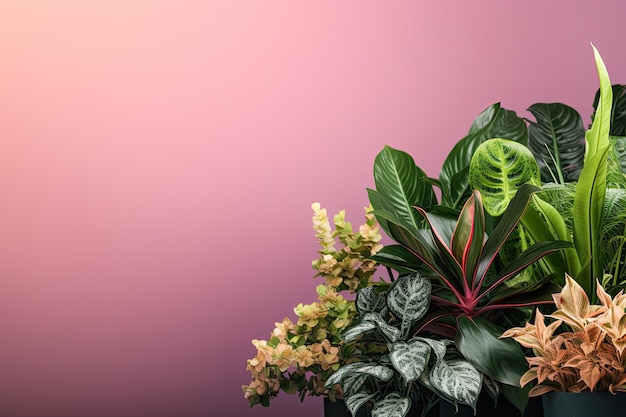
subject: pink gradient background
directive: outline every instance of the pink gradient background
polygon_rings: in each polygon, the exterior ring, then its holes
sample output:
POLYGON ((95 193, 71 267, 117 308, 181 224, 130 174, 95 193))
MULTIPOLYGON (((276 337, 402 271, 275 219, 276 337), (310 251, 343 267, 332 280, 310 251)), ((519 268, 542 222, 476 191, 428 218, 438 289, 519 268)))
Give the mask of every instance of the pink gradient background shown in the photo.
POLYGON ((590 41, 599 48, 614 82, 626 83, 623 25, 626 6, 623 0, 569 1, 327 1, 5 0, 0 3, 0 405, 0 417, 97 416, 322 416, 321 399, 280 396, 269 409, 248 407, 240 386, 249 382, 244 362, 255 354, 250 338, 267 338, 274 322, 290 315, 296 303, 316 300, 310 262, 317 250, 310 222, 310 203, 319 201, 333 213, 345 207, 352 222, 361 222, 374 156, 386 144, 407 151, 433 177, 451 146, 465 134, 476 114, 496 101, 524 116, 530 103, 560 100, 578 109, 587 123, 597 82, 590 41))

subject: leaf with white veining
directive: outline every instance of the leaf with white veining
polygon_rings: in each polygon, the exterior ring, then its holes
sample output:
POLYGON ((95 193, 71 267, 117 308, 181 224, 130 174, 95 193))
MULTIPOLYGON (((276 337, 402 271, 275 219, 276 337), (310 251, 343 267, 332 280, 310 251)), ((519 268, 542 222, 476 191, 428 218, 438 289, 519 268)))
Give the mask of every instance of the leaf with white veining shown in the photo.
POLYGON ((412 324, 416 321, 423 317, 428 309, 430 303, 431 285, 430 280, 417 274, 402 276, 397 279, 388 294, 387 301, 388 306, 393 313, 402 319, 402 326, 401 331, 403 335, 406 335, 412 324))
POLYGON ((424 370, 430 357, 431 348, 428 344, 416 339, 413 339, 407 343, 403 342, 398 342, 393 345, 390 355, 391 362, 396 369, 403 377, 406 383, 409 384, 417 380, 424 370))
POLYGON ((435 387, 438 392, 451 401, 469 405, 474 409, 481 389, 482 381, 482 374, 468 362, 462 359, 452 359, 437 362, 430 371, 430 383, 435 387))
POLYGON ((411 406, 411 400, 408 398, 404 398, 395 392, 387 395, 384 399, 377 401, 372 411, 372 417, 402 417, 406 416, 411 406))

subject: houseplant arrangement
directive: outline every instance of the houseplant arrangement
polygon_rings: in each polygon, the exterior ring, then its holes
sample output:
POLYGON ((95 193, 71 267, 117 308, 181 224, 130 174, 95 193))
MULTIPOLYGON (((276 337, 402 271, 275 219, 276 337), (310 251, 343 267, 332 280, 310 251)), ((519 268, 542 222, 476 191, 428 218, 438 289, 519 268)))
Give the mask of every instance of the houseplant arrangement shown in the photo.
MULTIPOLYGON (((362 254, 364 258, 391 270, 391 282, 364 282, 345 288, 357 291, 356 301, 334 343, 343 355, 324 376, 326 393, 339 392, 353 415, 366 408, 372 417, 418 415, 441 416, 433 405, 440 400, 472 415, 488 416, 494 404, 515 407, 523 414, 533 385, 526 380, 531 347, 499 336, 528 322, 537 307, 554 308, 553 295, 573 279, 596 307, 604 298, 617 294, 626 284, 626 157, 626 138, 614 136, 626 136, 626 86, 611 86, 603 61, 593 47, 600 80, 591 127, 586 132, 577 111, 561 103, 536 103, 528 108, 536 121, 524 119, 496 103, 479 114, 464 138, 457 142, 444 161, 438 178, 429 178, 408 153, 385 146, 374 161, 375 188, 368 191, 373 216, 393 243, 362 254), (477 407, 479 396, 493 398, 493 403, 477 407)), ((293 390, 293 385, 285 383, 284 387, 293 390)))
MULTIPOLYGON (((537 119, 527 128, 524 120, 496 105, 481 113, 465 138, 457 143, 445 161, 438 179, 428 178, 408 154, 387 147, 378 155, 374 164, 375 190, 369 190, 370 201, 381 226, 397 244, 386 246, 373 257, 378 262, 396 270, 401 278, 428 277, 431 286, 428 309, 407 324, 401 312, 388 313, 396 297, 390 289, 383 305, 388 316, 373 316, 368 307, 362 310, 344 336, 346 340, 369 340, 376 335, 385 340, 387 351, 377 356, 362 354, 361 363, 337 371, 326 384, 341 382, 347 403, 356 409, 365 402, 373 404, 372 416, 407 416, 411 399, 415 399, 412 388, 419 385, 445 400, 472 406, 476 404, 476 389, 461 393, 442 390, 440 385, 451 387, 467 386, 467 371, 448 374, 439 386, 432 385, 432 337, 455 350, 454 358, 480 372, 487 391, 495 397, 500 393, 520 409, 524 409, 529 387, 521 389, 519 379, 527 368, 522 350, 501 342, 500 335, 512 324, 530 313, 529 305, 551 304, 550 290, 563 284, 565 273, 570 271, 595 301, 597 289, 589 283, 599 275, 612 293, 623 285, 625 211, 615 210, 623 201, 624 170, 620 150, 621 140, 608 138, 611 120, 624 112, 612 112, 611 86, 602 60, 594 48, 601 85, 591 128, 585 133, 580 117, 573 109, 559 103, 533 105, 530 109, 537 119), (393 354, 403 355, 409 349, 410 361, 392 361, 393 354), (435 197, 433 186, 440 187, 441 199, 435 197), (393 324, 399 333, 388 329, 393 324), (602 252, 611 256, 602 259, 602 252)), ((408 300, 418 292, 408 289, 400 299, 408 300)), ((622 86, 614 86, 612 90, 623 91, 622 86)))

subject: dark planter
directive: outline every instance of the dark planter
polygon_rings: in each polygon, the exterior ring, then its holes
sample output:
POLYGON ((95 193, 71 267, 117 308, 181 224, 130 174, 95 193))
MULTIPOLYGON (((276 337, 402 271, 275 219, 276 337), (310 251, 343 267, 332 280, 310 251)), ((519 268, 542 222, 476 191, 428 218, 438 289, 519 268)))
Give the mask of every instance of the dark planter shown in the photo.
POLYGON ((621 416, 626 413, 626 393, 618 393, 614 395, 608 392, 561 393, 559 392, 551 392, 542 396, 545 417, 610 417, 621 416))
MULTIPOLYGON (((345 405, 344 401, 339 399, 334 402, 328 399, 328 397, 324 397, 324 417, 352 417, 350 412, 345 405)), ((371 415, 370 411, 366 406, 361 407, 357 413, 356 417, 370 417, 371 415)))
MULTIPOLYGON (((486 394, 481 394, 477 406, 477 411, 475 416, 471 407, 463 405, 458 405, 458 412, 452 404, 442 400, 428 412, 427 417, 521 417, 519 410, 503 397, 500 397, 495 408, 493 402, 486 394)), ((349 411, 342 400, 337 400, 335 403, 324 397, 324 417, 352 417, 349 411)), ((541 397, 529 398, 529 402, 523 417, 544 417, 541 397)), ((406 417, 420 417, 422 413, 418 404, 414 404, 406 417)), ((368 407, 362 406, 355 417, 371 417, 371 413, 368 407)))
MULTIPOLYGON (((475 416, 471 407, 464 405, 459 405, 456 414, 454 405, 444 400, 440 401, 440 406, 435 417, 522 417, 520 411, 504 397, 500 396, 496 405, 494 405, 493 400, 486 394, 482 393, 477 403, 475 416)), ((544 417, 541 398, 530 398, 524 413, 523 417, 544 417)))

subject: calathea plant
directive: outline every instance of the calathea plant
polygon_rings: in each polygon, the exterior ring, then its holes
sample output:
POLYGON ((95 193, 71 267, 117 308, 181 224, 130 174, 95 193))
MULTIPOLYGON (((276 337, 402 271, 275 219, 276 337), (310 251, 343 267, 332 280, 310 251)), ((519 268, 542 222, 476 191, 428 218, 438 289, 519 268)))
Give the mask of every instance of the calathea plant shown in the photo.
POLYGON ((482 374, 458 353, 452 340, 425 337, 414 334, 412 330, 428 311, 431 298, 431 281, 417 272, 401 276, 386 288, 367 287, 358 292, 356 304, 360 319, 358 323, 344 332, 343 337, 346 342, 358 341, 361 353, 354 356, 358 361, 343 366, 328 379, 326 387, 330 389, 337 383, 342 385, 344 401, 353 415, 368 402, 373 404, 372 417, 402 417, 408 413, 412 403, 420 402, 425 414, 432 403, 427 401, 430 395, 422 393, 422 388, 451 402, 465 404, 475 407, 482 384, 482 374))
POLYGON ((550 255, 541 265, 546 269, 558 274, 561 284, 565 273, 570 274, 581 286, 593 302, 597 301, 595 280, 599 279, 612 295, 626 286, 626 138, 613 135, 625 135, 626 114, 625 87, 620 85, 611 86, 606 68, 598 52, 594 49, 600 83, 591 128, 585 133, 580 116, 576 111, 559 103, 537 104, 530 109, 538 120, 530 124, 528 146, 500 138, 490 139, 479 146, 473 156, 470 169, 470 184, 485 194, 485 209, 495 217, 508 203, 520 185, 530 183, 541 187, 521 219, 527 242, 558 239, 572 242, 572 248, 550 255))

